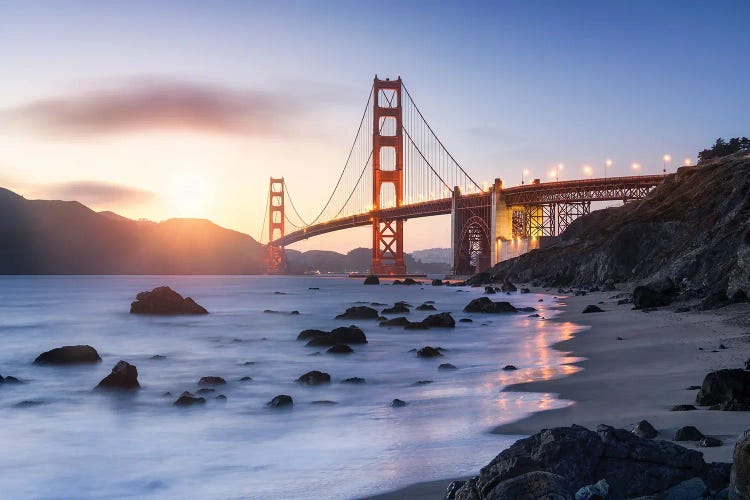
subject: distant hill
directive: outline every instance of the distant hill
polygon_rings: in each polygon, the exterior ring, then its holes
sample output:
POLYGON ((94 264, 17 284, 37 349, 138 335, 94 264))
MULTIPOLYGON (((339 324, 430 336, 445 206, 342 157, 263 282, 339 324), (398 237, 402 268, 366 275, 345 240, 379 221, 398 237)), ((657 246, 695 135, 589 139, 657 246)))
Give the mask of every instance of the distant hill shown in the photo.
MULTIPOLYGON (((0 274, 263 274, 266 270, 266 248, 248 235, 221 227, 205 219, 170 219, 159 223, 148 221, 128 219, 110 211, 96 212, 76 201, 30 200, 0 187, 0 274)), ((290 272, 300 274, 307 271, 334 272, 365 271, 370 267, 371 249, 359 248, 344 254, 328 251, 313 251, 303 252, 287 249, 290 272)), ((405 259, 410 273, 448 273, 448 265, 422 263, 407 255, 405 259)))
POLYGON ((98 213, 75 201, 28 200, 8 190, 0 188, 0 274, 257 274, 265 271, 265 252, 262 246, 248 235, 223 228, 207 220, 199 219, 172 219, 159 223, 133 221, 110 212, 98 213))
POLYGON ((430 249, 419 250, 411 252, 412 257, 424 263, 437 263, 452 264, 452 250, 449 248, 432 248, 430 249))

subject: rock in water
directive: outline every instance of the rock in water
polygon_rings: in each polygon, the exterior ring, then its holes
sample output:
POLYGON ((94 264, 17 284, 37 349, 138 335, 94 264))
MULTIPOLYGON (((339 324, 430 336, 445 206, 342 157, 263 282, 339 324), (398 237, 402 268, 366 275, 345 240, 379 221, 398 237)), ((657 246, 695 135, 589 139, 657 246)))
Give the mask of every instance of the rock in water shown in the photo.
POLYGON ((750 431, 745 431, 740 437, 735 446, 733 454, 733 464, 731 470, 731 476, 729 490, 729 500, 745 500, 750 499, 750 431))
POLYGON ((429 346, 425 346, 417 351, 417 356, 423 358, 443 357, 437 348, 429 346))
POLYGON ((655 438, 658 434, 655 428, 646 420, 641 420, 634 428, 632 433, 641 438, 651 439, 655 438))
POLYGON ((511 282, 509 281, 505 281, 501 287, 501 291, 506 292, 515 292, 518 290, 516 286, 511 282))
POLYGON ((52 364, 59 365, 85 363, 96 363, 102 360, 95 349, 88 345, 76 345, 74 346, 64 346, 47 351, 41 354, 35 359, 34 364, 52 364))
POLYGON ((421 311, 435 311, 436 309, 434 305, 430 304, 422 304, 416 308, 416 310, 421 311))
POLYGON ((173 404, 176 406, 191 406, 196 404, 201 405, 206 403, 206 399, 202 397, 194 397, 190 392, 184 391, 173 404))
POLYGON ((422 322, 425 326, 432 328, 455 328, 455 321, 450 313, 445 312, 445 313, 434 314, 426 317, 422 322))
POLYGON ((96 388, 136 389, 140 387, 137 379, 138 375, 136 366, 130 364, 124 361, 120 360, 113 368, 110 374, 100 381, 96 388))
POLYGON ((365 306, 356 306, 347 308, 346 312, 336 316, 336 319, 377 319, 379 316, 378 311, 372 308, 365 306))
POLYGON ((400 326, 404 327, 411 323, 406 317, 402 316, 392 319, 383 321, 379 323, 379 326, 383 327, 400 326))
POLYGON ((431 285, 434 286, 441 286, 444 284, 442 280, 440 279, 433 279, 431 285))
POLYGON ((481 297, 471 301, 463 310, 464 312, 473 313, 502 313, 515 312, 518 310, 508 302, 494 302, 487 297, 481 297))
POLYGON ((604 312, 601 308, 595 305, 587 305, 582 312, 583 313, 595 313, 604 312))
POLYGON ((315 370, 306 373, 298 378, 296 381, 308 385, 318 385, 328 383, 330 383, 331 379, 330 374, 315 370))
POLYGON ((408 404, 402 400, 398 399, 393 399, 390 405, 390 406, 395 408, 400 407, 406 406, 408 404))
POLYGON ((370 275, 365 278, 363 285, 378 285, 380 284, 378 276, 370 275))
POLYGON ((707 374, 704 379, 701 388, 696 396, 696 404, 703 406, 734 402, 742 404, 746 404, 750 403, 750 371, 739 369, 724 369, 707 374))
POLYGON ((289 407, 293 406, 293 400, 291 396, 285 395, 276 395, 272 400, 267 403, 267 406, 274 408, 285 407, 289 407))
POLYGON ((149 291, 145 291, 141 292, 136 295, 136 301, 131 303, 130 313, 143 314, 165 314, 169 315, 178 314, 208 314, 207 310, 198 304, 190 297, 184 298, 178 293, 166 286, 162 286, 149 291))
POLYGON ((517 367, 513 365, 505 365, 502 370, 507 371, 513 371, 517 370, 517 367))
POLYGON ((200 379, 198 384, 202 386, 213 386, 226 384, 226 380, 221 377, 217 376, 205 376, 200 379))
POLYGON ((306 344, 309 346, 332 346, 336 344, 366 344, 367 340, 363 331, 357 327, 352 325, 348 327, 339 327, 329 332, 322 332, 322 334, 313 334, 311 340, 306 344))
POLYGON ((675 434, 674 439, 676 441, 698 441, 704 438, 704 436, 696 427, 692 426, 685 426, 678 429, 675 434))
POLYGON ((345 344, 335 344, 335 345, 331 347, 326 351, 327 353, 336 354, 348 354, 353 352, 353 349, 349 346, 345 344))
POLYGON ((450 363, 444 363, 439 365, 438 370, 457 370, 457 367, 454 365, 450 363))
POLYGON ((410 313, 410 309, 403 303, 395 303, 393 307, 387 308, 382 311, 382 314, 403 314, 410 313))
POLYGON ((604 478, 609 484, 609 499, 622 499, 657 494, 696 476, 705 481, 713 467, 703 461, 702 454, 667 441, 642 439, 627 431, 601 425, 597 432, 575 425, 571 427, 547 429, 528 438, 520 440, 502 452, 456 492, 456 499, 466 500, 473 499, 540 498, 535 496, 498 496, 499 488, 507 483, 528 473, 538 471, 561 476, 569 486, 550 493, 560 495, 545 498, 572 498, 570 491, 575 491, 587 485, 591 485, 604 478))

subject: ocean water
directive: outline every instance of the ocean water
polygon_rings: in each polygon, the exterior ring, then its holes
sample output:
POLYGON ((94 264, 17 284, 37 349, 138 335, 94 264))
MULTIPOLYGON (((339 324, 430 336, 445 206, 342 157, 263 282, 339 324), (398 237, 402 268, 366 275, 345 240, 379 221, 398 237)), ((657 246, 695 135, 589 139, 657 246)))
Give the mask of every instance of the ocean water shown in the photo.
MULTIPOLYGON (((488 434, 493 426, 520 418, 529 413, 570 404, 551 395, 500 392, 509 383, 555 377, 574 371, 565 355, 547 347, 581 329, 578 325, 545 321, 523 313, 504 315, 464 314, 461 308, 484 291, 478 288, 363 286, 361 280, 323 277, 92 277, 0 277, 0 374, 20 377, 23 385, 0 384, 0 443, 0 495, 4 498, 353 498, 379 493, 416 482, 472 474, 518 437, 488 434), (431 299, 439 311, 450 311, 456 319, 472 316, 474 323, 457 323, 457 328, 416 331, 378 327, 375 321, 335 320, 334 316, 361 302, 391 303, 402 299, 415 306, 431 299), (205 306, 212 313, 206 316, 154 317, 129 314, 129 305, 137 292, 165 284, 205 306), (364 329, 370 343, 355 346, 353 355, 331 355, 294 339, 305 328, 329 329, 353 323, 364 329), (98 350, 104 362, 91 366, 63 367, 33 366, 36 355, 57 346, 89 343, 98 350), (92 390, 120 358, 137 366, 142 389, 130 395, 92 390), (199 378, 211 375, 222 376, 228 383, 207 396, 207 405, 185 408, 171 404, 183 390, 197 391, 199 378), (310 387, 293 382, 310 369, 331 373, 331 385, 310 387), (444 358, 423 360, 409 350, 429 345, 445 347, 444 358), (277 394, 289 394, 295 399, 292 410, 267 409, 266 403, 277 394), (364 385, 341 384, 341 380, 356 376, 367 379, 364 385), (438 371, 437 366, 447 361, 459 367, 456 371, 438 371), (397 397, 409 405, 393 409, 388 404, 397 397), (313 405, 318 400, 336 401, 337 405, 313 405), (518 367, 518 371, 502 371, 507 363, 518 367), (220 393, 227 396, 225 403, 213 398, 220 393), (150 359, 159 353, 165 360, 150 359), (431 384, 413 385, 427 379, 431 384)), ((554 316, 552 296, 513 294, 492 296, 519 306, 536 306, 543 317, 554 316)), ((413 311, 408 316, 414 321, 431 313, 413 311)))

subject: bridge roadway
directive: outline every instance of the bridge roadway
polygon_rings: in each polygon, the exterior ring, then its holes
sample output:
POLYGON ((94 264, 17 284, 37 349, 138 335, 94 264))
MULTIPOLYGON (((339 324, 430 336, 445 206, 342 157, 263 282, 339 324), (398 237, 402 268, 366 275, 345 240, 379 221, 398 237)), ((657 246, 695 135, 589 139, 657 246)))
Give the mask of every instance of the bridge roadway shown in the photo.
MULTIPOLYGON (((667 175, 646 175, 575 180, 521 185, 503 189, 501 193, 508 206, 539 205, 558 203, 567 203, 601 201, 622 201, 643 198, 650 189, 662 182, 667 175)), ((367 212, 315 224, 288 234, 271 242, 275 246, 286 246, 305 239, 336 231, 357 227, 370 225, 375 215, 381 220, 403 220, 416 218, 450 214, 452 210, 452 197, 367 212)), ((479 193, 461 194, 462 199, 489 197, 492 193, 492 189, 479 193)))

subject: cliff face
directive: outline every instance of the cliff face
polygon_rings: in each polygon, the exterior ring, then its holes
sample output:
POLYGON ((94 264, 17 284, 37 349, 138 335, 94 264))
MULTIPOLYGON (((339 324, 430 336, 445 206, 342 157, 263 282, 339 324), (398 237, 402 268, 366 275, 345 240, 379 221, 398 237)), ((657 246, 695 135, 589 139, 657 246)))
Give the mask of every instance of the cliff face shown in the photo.
POLYGON ((726 292, 730 294, 739 289, 750 292, 750 154, 745 152, 728 156, 694 167, 683 167, 657 187, 645 199, 623 206, 596 211, 575 221, 562 235, 558 243, 543 250, 536 250, 517 258, 497 264, 490 272, 495 280, 536 281, 545 286, 584 286, 600 284, 607 280, 643 282, 668 276, 688 295, 702 296, 714 293, 726 292))
POLYGON ((254 274, 264 272, 266 264, 264 248, 248 235, 226 229, 202 219, 173 219, 158 223, 133 221, 110 213, 97 213, 77 202, 38 200, 28 200, 8 190, 0 190, 0 274, 254 274))

